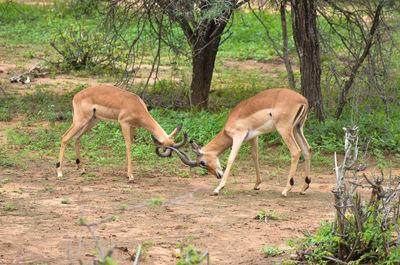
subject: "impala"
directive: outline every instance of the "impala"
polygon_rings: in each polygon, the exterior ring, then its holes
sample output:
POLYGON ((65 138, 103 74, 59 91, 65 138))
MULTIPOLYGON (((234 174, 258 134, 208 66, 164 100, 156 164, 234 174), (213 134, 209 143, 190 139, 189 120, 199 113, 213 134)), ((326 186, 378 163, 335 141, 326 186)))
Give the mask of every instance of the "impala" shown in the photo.
POLYGON ((181 131, 182 124, 179 124, 170 135, 167 135, 163 128, 155 121, 149 113, 145 104, 141 98, 136 95, 113 86, 100 85, 92 87, 86 88, 75 95, 72 102, 73 108, 73 122, 71 126, 62 137, 59 160, 56 166, 58 177, 62 177, 62 166, 65 149, 69 140, 73 137, 74 141, 76 156, 77 156, 76 163, 81 170, 85 171, 80 154, 80 140, 81 136, 102 120, 118 122, 120 123, 126 145, 126 151, 127 175, 130 181, 135 180, 132 174, 131 155, 131 150, 135 129, 140 127, 145 129, 151 133, 156 144, 164 148, 164 152, 156 151, 159 156, 166 157, 171 155, 171 149, 165 150, 165 147, 170 146, 176 149, 184 145, 187 139, 187 136, 184 130, 184 139, 181 143, 175 144, 173 138, 181 131))
POLYGON ((302 150, 305 161, 305 182, 300 193, 304 195, 311 182, 310 173, 310 148, 303 134, 303 126, 306 119, 309 106, 306 98, 294 91, 287 89, 271 89, 262 92, 238 104, 228 116, 224 126, 217 136, 201 149, 192 141, 191 148, 197 156, 196 160, 191 160, 187 154, 173 147, 167 148, 175 151, 183 163, 192 167, 199 166, 206 169, 211 173, 215 175, 218 179, 222 179, 218 187, 213 191, 216 196, 225 185, 233 163, 240 148, 243 142, 250 141, 251 145, 251 155, 254 162, 256 174, 255 190, 259 189, 261 183, 258 156, 258 136, 272 131, 277 130, 283 139, 291 154, 291 165, 285 188, 281 195, 286 196, 294 184, 294 177, 301 152, 302 150), (227 149, 231 147, 231 149, 226 168, 224 173, 221 167, 218 157, 227 149))

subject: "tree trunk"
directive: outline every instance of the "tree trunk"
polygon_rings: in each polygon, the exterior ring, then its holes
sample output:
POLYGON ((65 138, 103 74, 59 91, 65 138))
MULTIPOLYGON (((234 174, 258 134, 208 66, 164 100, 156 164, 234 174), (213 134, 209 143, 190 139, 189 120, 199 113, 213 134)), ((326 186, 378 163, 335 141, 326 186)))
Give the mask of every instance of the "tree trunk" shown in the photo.
POLYGON ((211 84, 216 57, 219 47, 220 37, 217 37, 208 43, 199 43, 195 44, 194 51, 192 57, 193 72, 192 73, 192 80, 190 88, 191 92, 191 104, 199 110, 204 109, 208 107, 208 101, 211 84))
POLYGON ((284 0, 281 2, 280 9, 281 21, 282 31, 283 49, 282 47, 283 53, 283 58, 288 76, 289 85, 292 90, 295 90, 296 87, 294 75, 291 65, 291 62, 289 57, 288 42, 287 24, 286 19, 286 8, 287 2, 288 1, 284 0))
POLYGON ((316 118, 322 123, 325 119, 320 83, 321 75, 320 52, 316 22, 316 8, 314 0, 291 0, 292 10, 292 18, 293 36, 300 61, 301 83, 302 94, 308 99, 311 108, 313 108, 316 118))

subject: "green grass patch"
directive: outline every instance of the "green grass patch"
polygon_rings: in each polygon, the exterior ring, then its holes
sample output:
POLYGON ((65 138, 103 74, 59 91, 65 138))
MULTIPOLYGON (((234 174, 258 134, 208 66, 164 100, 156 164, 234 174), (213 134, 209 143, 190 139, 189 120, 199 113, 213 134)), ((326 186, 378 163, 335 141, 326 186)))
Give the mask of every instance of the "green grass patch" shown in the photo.
MULTIPOLYGON (((21 115, 26 119, 23 126, 8 129, 6 135, 10 149, 23 150, 51 156, 58 153, 62 136, 72 123, 71 112, 71 100, 74 94, 83 88, 79 86, 71 93, 61 95, 39 89, 32 94, 19 97, 9 101, 1 107, 4 111, 8 111, 17 117, 21 115), (67 120, 55 123, 55 117, 60 113, 64 113, 67 120), (42 121, 50 121, 50 124, 41 124, 42 121)), ((384 117, 384 112, 376 112, 374 116, 365 115, 357 118, 360 131, 360 149, 364 150, 368 147, 368 151, 377 161, 381 161, 383 167, 399 165, 400 157, 395 155, 400 152, 400 136, 397 121, 399 117, 393 117, 388 122, 384 117), (385 159, 388 155, 393 157, 391 165, 385 163, 385 159)), ((231 107, 224 107, 215 112, 205 111, 195 112, 162 108, 151 109, 150 113, 166 132, 170 133, 179 123, 183 123, 183 127, 189 135, 189 141, 193 140, 202 147, 206 144, 222 129, 231 107)), ((94 165, 109 166, 122 166, 125 162, 126 147, 119 124, 110 122, 100 122, 88 133, 81 137, 83 159, 94 165)), ((331 159, 326 159, 326 154, 339 150, 343 150, 343 127, 354 123, 354 114, 343 115, 344 119, 337 121, 329 117, 324 125, 311 118, 307 121, 304 129, 306 137, 312 149, 312 163, 323 165, 331 164, 331 159)), ((155 155, 154 148, 150 133, 141 128, 136 130, 134 144, 132 150, 132 158, 139 166, 152 164, 149 169, 142 169, 149 172, 154 168, 166 167, 174 171, 179 175, 184 176, 179 170, 179 162, 175 163, 178 159, 174 156, 170 159, 161 159, 155 155)), ((280 167, 288 165, 290 161, 290 154, 277 131, 260 137, 260 159, 268 161, 280 167)), ((8 151, 1 149, 0 154, 0 162, 3 166, 12 167, 18 165, 20 157, 8 155, 8 151)), ((250 156, 250 144, 244 143, 240 151, 238 159, 248 160, 250 156)), ((66 151, 66 159, 75 160, 72 139, 66 151)), ((226 162, 229 152, 225 152, 220 159, 223 166, 226 162)), ((188 146, 182 148, 194 157, 188 146)), ((182 132, 176 138, 177 143, 182 139, 182 132)))

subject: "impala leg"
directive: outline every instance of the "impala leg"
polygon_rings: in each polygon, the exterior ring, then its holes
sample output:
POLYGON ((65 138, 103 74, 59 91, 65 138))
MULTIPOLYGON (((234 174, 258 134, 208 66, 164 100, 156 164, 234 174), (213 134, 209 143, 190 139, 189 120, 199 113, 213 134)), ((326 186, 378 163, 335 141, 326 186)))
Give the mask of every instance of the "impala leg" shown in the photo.
POLYGON ((101 120, 94 118, 92 118, 77 134, 73 137, 74 141, 75 150, 77 159, 76 158, 76 163, 78 167, 82 172, 83 174, 85 171, 85 169, 83 165, 82 160, 80 153, 80 147, 81 149, 80 140, 81 136, 87 132, 99 122, 101 120))
POLYGON ((298 161, 300 157, 301 151, 298 145, 295 140, 293 133, 293 129, 289 130, 279 130, 278 128, 278 131, 281 135, 291 154, 291 165, 290 170, 285 188, 282 192, 282 195, 286 197, 288 192, 291 190, 294 184, 294 177, 297 167, 298 161))
POLYGON ((70 139, 75 136, 78 132, 84 128, 87 123, 87 122, 74 122, 71 126, 67 131, 62 137, 58 163, 56 165, 57 170, 57 174, 58 178, 63 176, 62 172, 63 158, 65 151, 65 149, 70 139))
POLYGON ((252 158, 254 162, 256 173, 256 180, 254 188, 254 190, 259 190, 260 188, 261 181, 259 168, 258 153, 258 137, 256 137, 251 140, 251 152, 252 158))
POLYGON ((308 189, 311 182, 310 171, 311 150, 311 149, 303 133, 303 126, 305 119, 302 122, 296 126, 294 130, 294 136, 303 153, 305 161, 305 182, 301 190, 300 194, 304 195, 305 194, 307 189, 308 189))
POLYGON ((222 179, 219 185, 214 191, 214 195, 218 195, 220 190, 225 186, 227 179, 231 169, 233 163, 239 150, 244 139, 245 135, 243 137, 239 138, 235 138, 233 139, 233 143, 230 154, 228 160, 227 166, 222 178, 222 179))
MULTIPOLYGON (((131 131, 131 126, 128 124, 122 124, 121 122, 121 126, 124 138, 126 145, 126 152, 127 174, 130 183, 134 181, 134 177, 132 173, 131 154, 132 142, 133 136, 131 135, 132 129, 131 131)), ((133 131, 134 133, 134 128, 133 131)))
POLYGON ((132 145, 134 141, 135 131, 136 128, 134 127, 130 127, 130 133, 131 139, 131 143, 132 145))

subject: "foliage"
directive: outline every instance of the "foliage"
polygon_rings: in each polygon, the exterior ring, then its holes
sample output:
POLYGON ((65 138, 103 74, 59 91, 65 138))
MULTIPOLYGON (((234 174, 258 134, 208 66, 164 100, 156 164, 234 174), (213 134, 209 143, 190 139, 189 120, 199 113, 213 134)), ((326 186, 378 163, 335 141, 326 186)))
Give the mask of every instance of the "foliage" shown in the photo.
POLYGON ((7 211, 12 211, 16 209, 15 205, 11 204, 8 204, 4 206, 4 210, 7 211))
POLYGON ((10 152, 11 151, 7 149, 9 148, 3 148, 3 146, 0 150, 0 167, 6 168, 13 167, 17 167, 18 165, 18 157, 10 152))
POLYGON ((151 201, 150 206, 161 205, 162 205, 162 204, 164 200, 164 198, 152 198, 151 201))
POLYGON ((346 238, 341 237, 337 229, 334 229, 334 222, 322 222, 320 227, 315 235, 306 237, 292 243, 298 253, 300 253, 305 259, 314 264, 327 264, 338 254, 340 244, 350 251, 356 245, 358 246, 353 255, 352 264, 368 263, 381 264, 398 264, 400 261, 400 253, 395 245, 385 250, 384 243, 394 241, 393 232, 396 232, 394 226, 386 231, 382 231, 380 225, 379 220, 382 216, 377 219, 371 214, 364 224, 362 234, 356 229, 357 225, 354 216, 348 216, 346 220, 349 220, 350 224, 345 231, 346 238))
POLYGON ((57 32, 53 37, 53 40, 50 45, 61 55, 62 59, 60 63, 62 70, 71 70, 92 69, 98 67, 98 68, 108 66, 112 63, 118 60, 118 55, 114 55, 119 52, 117 43, 113 49, 106 45, 107 41, 106 36, 102 32, 89 28, 89 26, 78 24, 70 24, 64 29, 57 32))
MULTIPOLYGON (((230 39, 222 44, 219 52, 221 56, 233 59, 242 60, 269 60, 275 58, 276 54, 272 44, 267 41, 264 28, 250 12, 243 10, 237 10, 235 13, 235 19, 230 33, 231 35, 230 39)), ((269 26, 272 37, 280 42, 282 40, 280 18, 279 14, 271 13, 267 13, 263 17, 264 23, 269 26)), ((291 52, 295 53, 295 48, 293 40, 291 37, 291 25, 288 25, 289 43, 289 48, 291 52)))
POLYGON ((271 257, 277 256, 278 255, 282 253, 283 251, 277 247, 275 246, 269 247, 263 246, 262 249, 262 251, 266 258, 271 257))
POLYGON ((366 168, 363 164, 357 164, 358 152, 358 127, 344 128, 345 134, 345 154, 342 165, 338 166, 335 155, 335 167, 337 184, 333 191, 335 202, 336 216, 334 222, 323 222, 316 235, 306 234, 305 238, 301 239, 294 245, 300 257, 312 263, 325 264, 332 261, 348 264, 372 263, 377 264, 397 264, 400 260, 399 246, 400 232, 400 214, 399 210, 400 200, 400 180, 392 179, 391 172, 387 178, 385 187, 383 186, 384 174, 381 178, 375 175, 373 182, 364 174, 362 179, 358 178, 357 172, 366 168), (361 202, 360 188, 371 188, 371 193, 369 201, 361 202), (354 170, 353 176, 347 176, 347 170, 354 170), (368 183, 363 183, 364 179, 368 183))
POLYGON ((278 220, 282 218, 277 214, 276 214, 274 210, 269 210, 261 209, 258 213, 256 217, 260 222, 263 221, 267 222, 269 220, 267 219, 278 220))
MULTIPOLYGON (((47 155, 53 155, 59 150, 61 135, 71 126, 71 101, 73 96, 85 86, 78 86, 69 93, 59 94, 51 92, 44 87, 37 87, 32 93, 6 99, 0 97, 0 112, 8 112, 12 118, 21 117, 22 125, 6 132, 8 143, 16 147, 7 147, 11 150, 16 149, 32 150, 47 155), (49 121, 51 126, 38 125, 42 121, 49 121)), ((187 131, 189 138, 201 146, 205 145, 221 130, 226 119, 232 108, 228 94, 235 95, 240 98, 239 90, 226 88, 220 100, 229 107, 221 107, 216 111, 185 111, 168 108, 153 108, 149 112, 168 134, 180 123, 183 123, 183 129, 187 131)), ((400 118, 400 114, 394 114, 390 120, 385 120, 383 111, 372 115, 365 114, 358 119, 360 130, 360 145, 362 149, 367 149, 384 166, 384 159, 386 155, 393 153, 399 153, 400 137, 397 120, 400 118)), ((87 134, 82 137, 84 159, 95 165, 121 165, 125 159, 125 145, 119 123, 100 122, 87 134), (104 155, 106 150, 108 156, 104 155)), ((312 161, 321 160, 320 154, 342 149, 343 144, 341 140, 343 133, 341 129, 346 123, 354 122, 353 114, 349 113, 340 120, 329 118, 322 124, 310 117, 304 128, 306 137, 313 151, 312 161)), ((162 165, 174 166, 171 161, 156 159, 151 140, 150 133, 142 129, 137 129, 135 135, 135 142, 132 150, 133 160, 138 162, 153 161, 155 166, 162 165)), ((260 137, 260 150, 282 142, 281 138, 276 131, 260 137)), ((7 161, 3 159, 0 151, 0 161, 5 165, 13 166, 18 164, 18 160, 13 159, 14 156, 9 156, 7 161)), ((282 146, 280 159, 287 160, 288 152, 286 147, 282 146)), ((74 157, 72 148, 67 148, 66 157, 74 157)), ((242 152, 249 153, 249 145, 244 145, 242 152)), ((393 165, 399 164, 395 161, 400 157, 393 156, 393 165)), ((182 132, 177 137, 177 141, 182 140, 182 132)), ((167 94, 161 100, 168 101, 167 94)), ((172 159, 176 159, 174 155, 172 159)))
POLYGON ((399 127, 400 113, 393 113, 391 119, 387 120, 383 109, 377 109, 372 115, 367 112, 361 112, 357 115, 347 110, 339 121, 332 117, 328 117, 324 124, 322 124, 310 117, 304 128, 306 138, 311 139, 310 144, 313 149, 317 148, 325 151, 326 152, 334 152, 335 150, 342 149, 342 141, 344 134, 342 129, 347 124, 357 124, 360 130, 360 143, 363 150, 369 149, 369 151, 382 150, 387 153, 400 153, 400 138, 399 127))
POLYGON ((97 15, 102 6, 101 0, 70 0, 68 1, 56 0, 54 4, 58 10, 62 10, 63 15, 64 14, 72 14, 75 18, 79 19, 83 16, 88 17, 92 17, 97 15))
POLYGON ((203 254, 202 255, 202 251, 196 248, 195 246, 191 245, 186 245, 186 246, 180 243, 179 242, 178 247, 180 250, 179 260, 177 261, 176 265, 182 265, 199 264, 204 260, 209 259, 209 255, 207 251, 203 254))
POLYGON ((105 259, 101 261, 97 264, 102 265, 117 265, 117 261, 112 259, 112 258, 108 256, 104 258, 105 259))
POLYGON ((71 199, 67 198, 63 198, 61 201, 62 204, 70 204, 71 203, 71 199))

